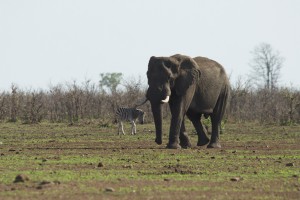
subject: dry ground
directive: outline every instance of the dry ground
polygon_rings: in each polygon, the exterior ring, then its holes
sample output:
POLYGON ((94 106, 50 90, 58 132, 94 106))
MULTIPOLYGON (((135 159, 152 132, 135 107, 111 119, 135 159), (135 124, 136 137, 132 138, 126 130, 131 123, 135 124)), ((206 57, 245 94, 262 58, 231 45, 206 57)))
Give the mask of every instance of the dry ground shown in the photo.
MULTIPOLYGON (((54 124, 44 123, 36 125, 27 125, 7 123, 0 123, 0 199, 273 199, 300 199, 300 126, 263 126, 256 124, 226 124, 225 133, 221 135, 222 149, 208 149, 196 146, 197 138, 189 122, 187 126, 194 146, 190 149, 172 150, 165 149, 165 145, 159 146, 154 143, 154 128, 152 124, 142 125, 137 125, 138 134, 134 136, 129 135, 121 136, 116 135, 116 126, 102 128, 96 124, 81 124, 70 126, 63 124, 54 124), (13 183, 19 174, 23 175, 17 183, 13 183)), ((164 128, 164 133, 168 132, 168 124, 164 128)), ((167 142, 167 133, 164 137, 164 142, 167 142)), ((129 125, 125 127, 129 133, 129 125)))

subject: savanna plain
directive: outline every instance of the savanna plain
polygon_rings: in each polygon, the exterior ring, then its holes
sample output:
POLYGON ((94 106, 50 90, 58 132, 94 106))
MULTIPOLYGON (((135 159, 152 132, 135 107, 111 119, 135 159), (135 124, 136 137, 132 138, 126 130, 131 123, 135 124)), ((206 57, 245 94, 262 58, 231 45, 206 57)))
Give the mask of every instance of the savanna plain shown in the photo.
POLYGON ((137 125, 137 135, 129 135, 130 124, 125 126, 126 136, 117 136, 117 125, 102 127, 96 122, 91 123, 80 123, 70 126, 63 123, 41 123, 32 125, 17 123, 0 123, 0 199, 273 199, 300 199, 300 125, 283 126, 273 125, 262 125, 254 123, 227 123, 221 136, 222 149, 208 149, 204 147, 196 147, 197 137, 191 124, 187 122, 186 124, 193 147, 189 149, 170 150, 165 148, 168 138, 168 123, 164 127, 164 144, 159 146, 154 143, 155 129, 153 124, 137 125))

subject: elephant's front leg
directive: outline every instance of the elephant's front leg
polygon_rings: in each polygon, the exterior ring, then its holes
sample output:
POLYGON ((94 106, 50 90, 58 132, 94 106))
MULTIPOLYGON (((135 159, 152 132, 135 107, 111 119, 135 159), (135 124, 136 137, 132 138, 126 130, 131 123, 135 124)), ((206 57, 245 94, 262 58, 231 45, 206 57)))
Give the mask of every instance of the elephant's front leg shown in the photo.
POLYGON ((182 117, 180 116, 172 116, 172 118, 170 126, 169 139, 169 143, 167 144, 167 148, 172 149, 180 149, 181 147, 179 143, 179 138, 182 121, 182 117))
POLYGON ((184 120, 185 122, 184 117, 182 123, 181 127, 179 139, 180 139, 180 146, 183 148, 189 148, 191 147, 191 143, 188 136, 186 132, 185 124, 184 120))
POLYGON ((179 99, 172 97, 169 102, 169 105, 172 117, 171 118, 170 130, 169 135, 169 141, 167 145, 167 148, 172 149, 176 149, 181 148, 180 144, 179 143, 179 132, 181 128, 182 122, 182 117, 180 117, 182 111, 181 111, 182 109, 180 105, 181 101, 180 103, 181 98, 179 99))
POLYGON ((179 141, 182 141, 182 144, 184 144, 184 147, 189 146, 190 144, 188 137, 186 136, 185 129, 183 121, 184 117, 185 114, 189 104, 190 104, 190 100, 188 103, 183 97, 179 96, 176 97, 171 99, 169 104, 172 116, 171 120, 169 136, 169 142, 166 148, 175 149, 181 148, 179 141), (183 123, 183 128, 182 126, 183 123))

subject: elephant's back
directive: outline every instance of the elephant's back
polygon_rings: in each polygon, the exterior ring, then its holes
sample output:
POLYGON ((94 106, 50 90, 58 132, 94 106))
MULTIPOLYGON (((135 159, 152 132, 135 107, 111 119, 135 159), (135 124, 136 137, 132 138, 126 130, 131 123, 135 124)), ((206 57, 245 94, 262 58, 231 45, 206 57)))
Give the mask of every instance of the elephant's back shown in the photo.
POLYGON ((226 74, 226 73, 222 65, 215 61, 211 59, 204 57, 199 57, 201 56, 193 58, 200 68, 201 71, 201 69, 204 70, 217 70, 221 72, 219 73, 223 73, 226 74))
POLYGON ((196 106, 198 110, 206 111, 210 110, 212 111, 215 106, 220 95, 224 90, 224 89, 229 83, 228 78, 224 69, 220 64, 213 60, 203 57, 195 57, 197 58, 193 58, 198 65, 201 73, 200 78, 197 84, 197 87, 195 95, 193 101, 194 106, 196 106))
POLYGON ((214 82, 213 86, 220 85, 225 85, 229 84, 229 81, 227 75, 223 66, 217 62, 208 58, 204 57, 195 57, 194 60, 197 64, 201 73, 200 80, 200 84, 204 85, 207 83, 211 84, 210 83, 214 82))

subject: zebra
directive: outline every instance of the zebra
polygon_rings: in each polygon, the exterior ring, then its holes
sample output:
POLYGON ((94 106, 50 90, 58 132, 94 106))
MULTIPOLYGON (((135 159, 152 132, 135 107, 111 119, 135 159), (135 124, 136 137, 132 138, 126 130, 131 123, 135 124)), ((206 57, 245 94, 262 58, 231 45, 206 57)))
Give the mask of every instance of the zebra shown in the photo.
POLYGON ((120 135, 120 129, 122 130, 122 134, 125 135, 125 133, 123 127, 123 121, 130 121, 130 122, 132 125, 131 130, 131 134, 134 135, 136 134, 136 127, 135 120, 136 122, 137 118, 142 125, 144 122, 144 117, 145 113, 142 110, 134 108, 127 108, 121 107, 117 109, 116 114, 116 118, 118 122, 118 135, 120 135))

